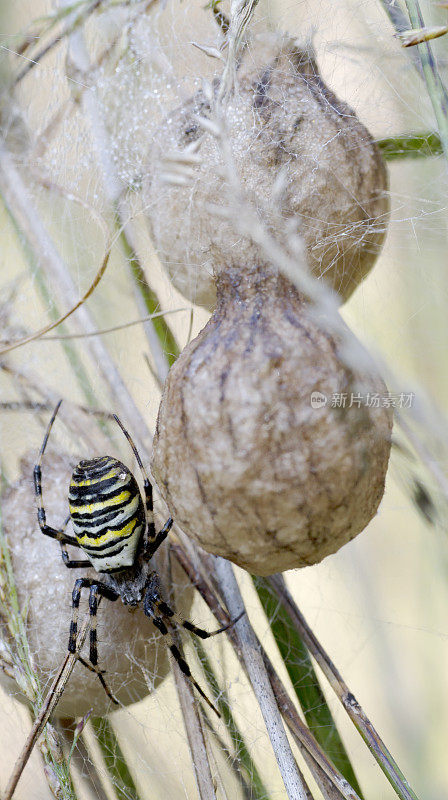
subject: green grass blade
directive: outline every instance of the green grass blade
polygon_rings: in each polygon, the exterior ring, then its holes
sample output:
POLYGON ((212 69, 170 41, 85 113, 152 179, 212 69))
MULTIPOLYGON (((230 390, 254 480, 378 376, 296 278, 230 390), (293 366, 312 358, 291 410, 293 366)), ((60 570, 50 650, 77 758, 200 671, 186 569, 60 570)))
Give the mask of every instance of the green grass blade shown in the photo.
POLYGON ((253 581, 263 608, 268 619, 278 648, 284 662, 309 728, 329 758, 362 799, 363 796, 352 765, 324 696, 307 649, 291 622, 288 614, 263 578, 253 577, 253 581))
POLYGON ((114 786, 118 798, 129 800, 139 800, 139 795, 126 761, 112 726, 107 718, 91 718, 91 724, 101 750, 108 774, 114 786))
MULTIPOLYGON (((153 314, 159 311, 161 307, 157 295, 148 282, 142 267, 128 239, 123 231, 120 233, 120 241, 129 263, 132 276, 149 314, 153 314)), ((170 327, 162 315, 152 320, 151 322, 156 332, 169 366, 171 366, 177 358, 180 352, 179 348, 170 327)), ((121 229, 120 219, 117 217, 116 225, 117 229, 121 229)))
POLYGON ((380 139, 376 142, 384 158, 388 161, 408 159, 425 158, 443 155, 443 149, 440 137, 436 132, 427 132, 425 133, 406 134, 380 139))

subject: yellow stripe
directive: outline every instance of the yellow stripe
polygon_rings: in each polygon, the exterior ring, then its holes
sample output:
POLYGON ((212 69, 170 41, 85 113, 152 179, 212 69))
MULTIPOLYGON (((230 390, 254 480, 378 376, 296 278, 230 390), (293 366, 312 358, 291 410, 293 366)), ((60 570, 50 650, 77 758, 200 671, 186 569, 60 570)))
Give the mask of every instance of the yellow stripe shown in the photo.
POLYGON ((99 484, 104 481, 117 476, 123 472, 123 468, 119 468, 115 467, 107 473, 99 478, 98 477, 77 482, 71 481, 70 486, 74 488, 78 487, 90 486, 94 485, 99 484))
POLYGON ((82 546, 87 545, 93 548, 111 541, 119 539, 128 535, 133 531, 138 521, 136 517, 134 517, 122 528, 118 530, 108 530, 101 537, 94 539, 85 534, 83 537, 76 537, 78 542, 82 546))
POLYGON ((106 510, 110 507, 126 503, 127 500, 131 497, 131 493, 126 490, 114 497, 95 503, 83 506, 69 505, 70 512, 75 515, 80 514, 88 515, 98 510, 106 510))

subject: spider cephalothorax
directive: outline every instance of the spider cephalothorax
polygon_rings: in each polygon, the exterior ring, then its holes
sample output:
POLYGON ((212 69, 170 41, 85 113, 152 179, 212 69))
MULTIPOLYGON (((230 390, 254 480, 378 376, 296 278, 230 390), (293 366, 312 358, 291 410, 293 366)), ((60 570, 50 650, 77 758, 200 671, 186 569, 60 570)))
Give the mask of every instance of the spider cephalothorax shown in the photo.
POLYGON ((106 456, 80 461, 73 472, 69 489, 69 513, 62 528, 53 528, 47 525, 42 496, 41 462, 53 424, 60 406, 61 400, 56 407, 47 429, 34 472, 35 492, 38 504, 38 520, 42 533, 60 541, 63 562, 67 568, 94 568, 99 574, 98 578, 76 578, 72 596, 72 614, 68 650, 73 653, 77 652, 78 612, 82 589, 89 588, 89 607, 91 618, 89 663, 79 656, 81 662, 96 673, 110 698, 117 703, 106 686, 102 673, 98 668, 96 621, 97 609, 101 596, 113 602, 120 598, 124 604, 133 607, 143 601, 143 610, 162 634, 169 637, 169 647, 180 668, 211 707, 220 715, 192 676, 189 667, 172 637, 173 631, 178 624, 204 640, 224 630, 229 626, 210 633, 177 616, 162 597, 157 572, 152 568, 151 559, 168 534, 174 520, 169 518, 161 530, 156 532, 153 515, 152 487, 132 438, 118 418, 113 416, 129 442, 143 476, 144 501, 135 477, 123 463, 112 457, 106 456), (71 560, 66 545, 80 547, 88 559, 71 560), (69 521, 73 523, 74 537, 65 532, 69 521))

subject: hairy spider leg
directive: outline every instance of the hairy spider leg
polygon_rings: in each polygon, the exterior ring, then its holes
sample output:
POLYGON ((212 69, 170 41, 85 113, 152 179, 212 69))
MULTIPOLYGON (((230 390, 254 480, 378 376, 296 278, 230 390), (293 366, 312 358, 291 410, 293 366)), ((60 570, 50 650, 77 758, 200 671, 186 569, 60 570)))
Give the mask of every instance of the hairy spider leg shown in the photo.
POLYGON ((170 517, 166 522, 161 530, 157 534, 154 526, 153 507, 153 493, 152 486, 136 446, 130 434, 116 414, 112 414, 127 440, 133 452, 143 477, 143 481, 147 524, 145 535, 145 554, 148 560, 153 556, 156 551, 166 538, 173 524, 173 519, 170 517))
POLYGON ((199 627, 187 620, 185 620, 172 609, 162 598, 159 579, 157 572, 153 571, 149 576, 147 586, 144 603, 147 601, 156 605, 158 610, 163 617, 169 619, 178 626, 182 626, 191 633, 204 640, 215 636, 227 630, 237 623, 245 613, 243 610, 235 619, 213 631, 208 631, 199 627))
POLYGON ((101 670, 96 667, 92 666, 91 664, 78 654, 78 661, 85 667, 90 671, 97 676, 105 692, 108 697, 115 705, 119 705, 119 702, 112 693, 107 684, 104 678, 104 670, 101 670))
POLYGON ((89 662, 88 662, 78 655, 80 662, 91 671, 97 675, 107 695, 118 706, 118 702, 109 689, 104 679, 102 670, 98 669, 97 630, 97 612, 100 598, 104 597, 112 602, 118 600, 119 594, 104 584, 99 582, 94 579, 84 578, 79 578, 75 582, 72 594, 72 617, 71 621, 68 647, 69 653, 76 653, 77 646, 78 624, 78 613, 82 588, 90 588, 89 599, 89 610, 91 621, 90 635, 89 662))
POLYGON ((152 599, 146 595, 144 601, 144 612, 152 621, 155 626, 164 636, 168 636, 169 642, 168 647, 180 669, 196 690, 209 706, 217 715, 220 719, 221 714, 194 678, 186 661, 174 640, 173 632, 174 628, 169 618, 165 617, 160 610, 158 601, 152 599))
POLYGON ((42 477, 41 466, 43 457, 53 425, 60 407, 62 400, 59 400, 56 406, 47 428, 33 473, 35 494, 38 507, 37 515, 40 528, 42 533, 59 541, 61 546, 61 552, 63 563, 70 568, 86 568, 91 566, 91 562, 87 560, 81 560, 71 561, 65 545, 70 544, 76 547, 79 547, 75 538, 64 533, 70 517, 67 517, 62 527, 57 529, 47 525, 46 518, 46 514, 43 502, 42 487, 42 477))
POLYGON ((191 633, 202 639, 208 639, 226 630, 234 624, 241 618, 242 614, 224 626, 212 632, 207 631, 182 618, 174 612, 164 600, 161 595, 158 574, 154 571, 150 576, 147 589, 143 603, 144 612, 163 635, 168 635, 170 641, 169 648, 184 675, 188 678, 198 692, 220 718, 221 715, 193 677, 190 669, 179 649, 174 641, 172 633, 176 626, 182 626, 191 633))
POLYGON ((156 606, 164 618, 168 618, 178 626, 182 626, 191 633, 204 640, 215 636, 229 629, 244 615, 245 611, 241 612, 237 617, 218 629, 210 632, 197 626, 191 622, 182 618, 172 610, 166 602, 161 599, 156 606))

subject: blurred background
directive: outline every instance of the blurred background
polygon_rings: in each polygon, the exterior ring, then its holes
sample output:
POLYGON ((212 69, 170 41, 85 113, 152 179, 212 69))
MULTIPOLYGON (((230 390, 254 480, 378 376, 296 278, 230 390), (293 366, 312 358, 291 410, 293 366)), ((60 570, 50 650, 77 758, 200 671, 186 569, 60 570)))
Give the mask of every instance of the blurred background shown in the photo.
MULTIPOLYGON (((59 4, 22 0, 14 4, 0 1, 0 74, 5 87, 25 70, 13 91, 0 95, 2 133, 15 170, 2 185, 0 300, 2 339, 16 340, 61 315, 89 286, 107 248, 107 232, 116 224, 121 188, 126 187, 126 211, 143 276, 130 258, 117 229, 107 273, 84 307, 97 330, 109 329, 162 309, 180 350, 202 327, 209 315, 174 291, 155 256, 144 219, 140 190, 146 152, 154 125, 195 89, 202 76, 212 77, 220 65, 192 45, 192 41, 215 47, 222 34, 205 2, 99 3, 96 14, 82 16, 93 3, 59 4), (71 35, 84 37, 71 59, 64 30, 75 13, 82 17, 71 35), (42 29, 55 46, 35 64, 42 29), (52 266, 59 261, 68 266, 69 282, 52 266)), ((447 167, 443 155, 389 161, 392 213, 386 244, 374 269, 341 311, 355 334, 383 358, 394 377, 394 392, 416 392, 412 425, 423 463, 410 444, 393 454, 384 498, 376 517, 359 537, 319 565, 285 574, 294 598, 420 798, 439 800, 447 795, 448 646, 446 512, 441 483, 434 480, 433 458, 443 472, 446 460, 447 350, 447 167)), ((325 83, 353 107, 376 139, 437 130, 427 90, 414 65, 415 48, 402 49, 381 1, 344 0, 296 2, 260 0, 253 26, 255 30, 271 27, 312 39, 325 83)), ((36 398, 51 406, 60 395, 75 404, 120 412, 147 454, 150 444, 143 424, 153 431, 166 364, 159 352, 163 338, 170 354, 169 332, 144 323, 87 339, 37 340, 3 357, 0 373, 1 401, 25 403, 36 398)), ((186 737, 171 676, 150 696, 111 715, 110 722, 141 798, 196 798, 197 792, 186 737)), ((209 649, 270 799, 285 796, 260 713, 228 643, 215 639, 209 649)), ((2 472, 8 484, 20 480, 20 459, 37 455, 49 413, 44 410, 4 407, 0 414, 2 472)), ((321 683, 366 798, 388 800, 396 796, 334 696, 321 683)), ((30 727, 30 715, 14 694, 0 687, 0 785, 4 785, 30 727)), ((89 761, 95 762, 106 798, 128 796, 116 793, 90 723, 84 730, 85 748, 75 766, 77 797, 102 797, 79 777, 89 761)), ((237 570, 251 621, 287 685, 291 686, 249 575, 237 570)), ((75 458, 89 448, 91 421, 68 406, 67 417, 73 414, 73 429, 55 431, 56 442, 75 458)), ((18 786, 16 797, 42 800, 52 796, 36 750, 18 786)), ((426 24, 443 25, 448 19, 444 4, 421 3, 426 24)), ((52 334, 86 332, 87 320, 77 313, 52 334)), ((448 37, 432 42, 442 76, 446 75, 448 37)), ((213 627, 202 602, 196 599, 191 618, 213 627)), ((228 769, 228 797, 239 797, 240 789, 228 769)), ((51 582, 51 570, 43 563, 42 580, 51 582)), ((28 500, 34 515, 32 487, 28 500)), ((56 634, 65 641, 65 626, 56 634)))

